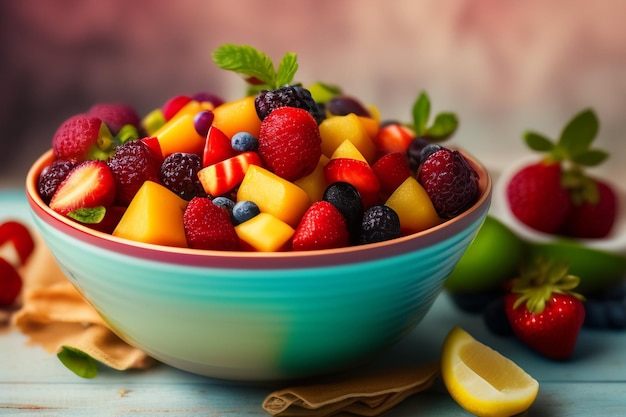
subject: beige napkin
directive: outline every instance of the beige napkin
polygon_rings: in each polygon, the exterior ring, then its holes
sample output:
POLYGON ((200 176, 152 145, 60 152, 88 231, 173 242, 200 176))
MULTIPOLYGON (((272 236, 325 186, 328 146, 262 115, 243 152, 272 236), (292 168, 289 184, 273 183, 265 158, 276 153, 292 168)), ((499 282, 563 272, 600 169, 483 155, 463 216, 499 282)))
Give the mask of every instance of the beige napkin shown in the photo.
POLYGON ((312 416, 320 417, 337 416, 377 416, 389 410, 409 397, 432 386, 439 373, 439 363, 434 363, 417 367, 408 367, 400 369, 385 369, 354 377, 355 376, 308 385, 301 385, 276 391, 267 396, 263 403, 264 410, 275 416, 285 417, 312 416))
POLYGON ((114 369, 121 370, 150 367, 155 361, 143 352, 127 344, 111 331, 92 307, 87 303, 59 269, 54 259, 42 239, 33 232, 33 236, 36 241, 34 250, 27 262, 20 270, 24 283, 22 297, 22 307, 13 314, 12 323, 29 338, 29 343, 40 345, 49 353, 57 353, 65 346, 77 349, 87 354, 96 360, 114 369))

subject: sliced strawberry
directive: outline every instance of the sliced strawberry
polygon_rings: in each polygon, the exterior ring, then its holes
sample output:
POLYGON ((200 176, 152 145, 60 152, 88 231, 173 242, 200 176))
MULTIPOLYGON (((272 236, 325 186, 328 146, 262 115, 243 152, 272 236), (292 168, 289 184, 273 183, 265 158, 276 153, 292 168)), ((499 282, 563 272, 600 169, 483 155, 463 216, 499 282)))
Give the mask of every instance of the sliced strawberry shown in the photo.
POLYGON ((406 153, 402 152, 393 152, 384 155, 375 162, 371 167, 379 179, 382 193, 387 196, 391 195, 395 189, 411 175, 411 172, 406 153))
POLYGON ((50 203, 50 208, 55 211, 63 215, 81 208, 88 208, 100 206, 108 207, 113 203, 115 196, 115 180, 110 168, 105 162, 99 161, 85 161, 74 168, 59 186, 50 203))
POLYGON ((226 210, 214 204, 209 197, 194 197, 189 203, 186 208, 183 217, 184 227, 188 245, 191 248, 213 250, 238 250, 239 240, 234 227, 231 221, 230 213, 226 210))
POLYGON ((24 265, 34 248, 34 241, 27 227, 18 221, 7 221, 0 225, 0 247, 7 243, 11 243, 14 247, 15 251, 19 257, 20 265, 24 265))
POLYGON ((180 95, 178 96, 174 96, 164 103, 161 109, 164 117, 166 121, 170 120, 181 108, 191 101, 191 97, 184 95, 180 95))
POLYGON ((293 236, 292 245, 292 250, 307 250, 328 249, 348 246, 350 238, 345 217, 334 205, 326 201, 318 201, 311 205, 302 218, 293 236))
POLYGON ((208 133, 203 154, 202 166, 207 167, 237 155, 236 151, 232 148, 231 141, 221 130, 214 126, 210 126, 208 133))
POLYGON ((161 147, 157 137, 146 137, 139 140, 142 142, 151 150, 155 157, 163 162, 162 159, 163 159, 161 147))
POLYGON ((245 152, 204 168, 198 172, 198 177, 206 193, 211 196, 219 196, 224 194, 231 190, 241 183, 249 166, 254 165, 263 166, 262 162, 259 156, 256 152, 245 152))
POLYGON ((360 193, 364 208, 368 208, 377 202, 380 189, 380 182, 370 165, 363 161, 347 158, 333 158, 324 166, 324 174, 327 185, 338 182, 345 182, 353 185, 360 193))
POLYGON ((21 291, 23 282, 19 274, 12 264, 6 261, 4 258, 0 257, 0 307, 6 307, 14 304, 21 291))
POLYGON ((380 127, 374 140, 375 144, 380 153, 405 152, 407 151, 415 135, 411 129, 398 123, 391 123, 380 127))

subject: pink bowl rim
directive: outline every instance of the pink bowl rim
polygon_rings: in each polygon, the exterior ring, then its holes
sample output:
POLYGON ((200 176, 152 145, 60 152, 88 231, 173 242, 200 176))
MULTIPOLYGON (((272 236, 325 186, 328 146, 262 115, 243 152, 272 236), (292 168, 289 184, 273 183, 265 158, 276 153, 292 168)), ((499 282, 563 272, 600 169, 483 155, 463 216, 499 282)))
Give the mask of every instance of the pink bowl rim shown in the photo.
POLYGON ((185 266, 208 267, 235 269, 265 269, 308 268, 345 265, 383 259, 404 254, 428 247, 452 237, 484 217, 490 207, 492 190, 492 179, 484 165, 465 151, 460 150, 479 174, 479 184, 480 196, 473 206, 460 215, 430 229, 388 241, 364 245, 322 250, 286 252, 257 252, 202 250, 189 248, 169 247, 124 239, 91 229, 51 210, 40 197, 37 191, 37 180, 42 170, 55 159, 51 148, 38 158, 28 171, 26 179, 26 194, 29 205, 34 215, 49 226, 61 233, 87 244, 120 254, 148 260, 185 266))

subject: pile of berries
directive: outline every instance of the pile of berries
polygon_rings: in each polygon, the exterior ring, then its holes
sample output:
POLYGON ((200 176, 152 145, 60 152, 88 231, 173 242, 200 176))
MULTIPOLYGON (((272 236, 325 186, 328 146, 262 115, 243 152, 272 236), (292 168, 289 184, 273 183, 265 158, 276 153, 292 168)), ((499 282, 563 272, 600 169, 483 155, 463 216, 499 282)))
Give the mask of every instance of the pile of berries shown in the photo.
MULTIPOLYGON (((226 102, 215 95, 204 93, 174 97, 142 118, 129 105, 102 103, 61 123, 51 142, 55 160, 41 172, 38 185, 40 196, 54 211, 100 231, 143 242, 204 249, 273 251, 326 249, 388 240, 432 227, 454 217, 471 207, 479 197, 478 175, 462 153, 435 143, 443 137, 428 134, 428 97, 423 93, 416 103, 427 109, 413 125, 396 122, 380 124, 374 108, 369 109, 358 101, 320 83, 307 88, 291 83, 282 66, 274 73, 267 74, 267 79, 259 79, 259 71, 247 79, 257 90, 239 99, 226 102)), ((229 53, 229 64, 245 53, 247 65, 266 56, 247 46, 226 45, 213 55, 219 67, 227 68, 219 58, 229 53)), ((443 131, 437 125, 431 131, 443 131)))

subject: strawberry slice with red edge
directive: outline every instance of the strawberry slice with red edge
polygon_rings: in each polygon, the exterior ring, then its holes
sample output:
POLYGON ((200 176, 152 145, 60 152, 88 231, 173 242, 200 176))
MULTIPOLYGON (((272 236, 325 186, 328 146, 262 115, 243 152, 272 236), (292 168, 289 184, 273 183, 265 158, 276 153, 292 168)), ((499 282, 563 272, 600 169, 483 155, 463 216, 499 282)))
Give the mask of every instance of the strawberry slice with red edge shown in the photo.
POLYGON ((384 155, 377 160, 371 167, 377 176, 380 182, 381 192, 386 196, 391 195, 399 185, 403 183, 411 174, 411 170, 405 152, 393 152, 384 155))
POLYGON ((215 164, 237 155, 237 152, 232 148, 231 141, 228 136, 215 126, 211 126, 208 132, 202 159, 202 166, 205 167, 215 164))
POLYGON ((6 244, 12 244, 19 258, 20 265, 24 265, 34 249, 35 244, 32 236, 28 228, 23 224, 17 221, 9 220, 0 225, 0 247, 6 244))
POLYGON ((164 103, 161 109, 164 117, 166 121, 171 119, 187 104, 193 99, 189 96, 183 95, 179 95, 171 98, 164 103))
POLYGON ((375 138, 374 137, 374 142, 380 153, 406 152, 414 138, 415 134, 411 128, 398 123, 391 123, 384 126, 379 129, 375 138))
POLYGON ((211 196, 219 196, 224 194, 233 189, 241 183, 249 166, 254 165, 263 166, 262 162, 259 156, 256 152, 244 152, 240 154, 204 168, 197 172, 198 178, 206 193, 211 196))
POLYGON ((49 207, 57 213, 64 215, 81 208, 91 208, 100 206, 109 207, 114 203, 116 189, 115 184, 115 179, 111 170, 105 162, 96 160, 83 162, 72 169, 63 182, 60 184, 52 198, 49 207))
POLYGON ((567 360, 572 355, 585 318, 585 311, 583 303, 584 297, 572 290, 579 285, 580 278, 569 273, 567 261, 549 261, 538 258, 535 262, 523 269, 520 277, 513 280, 510 292, 505 295, 505 311, 512 329, 518 339, 545 357, 557 360, 567 360))
POLYGON ((349 158, 333 158, 324 166, 324 174, 327 185, 338 182, 345 182, 354 186, 360 194, 364 208, 368 208, 377 202, 380 189, 380 181, 370 165, 363 161, 349 158))

